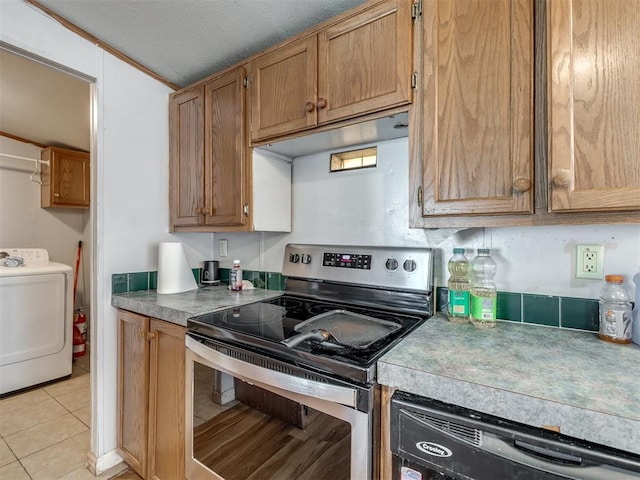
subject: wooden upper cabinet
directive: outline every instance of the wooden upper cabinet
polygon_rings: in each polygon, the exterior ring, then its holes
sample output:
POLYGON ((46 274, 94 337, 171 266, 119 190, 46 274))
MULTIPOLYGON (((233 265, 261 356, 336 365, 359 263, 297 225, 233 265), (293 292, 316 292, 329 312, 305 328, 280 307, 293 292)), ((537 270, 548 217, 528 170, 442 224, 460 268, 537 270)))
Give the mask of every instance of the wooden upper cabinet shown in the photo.
POLYGON ((317 36, 311 35, 279 48, 256 59, 251 65, 251 96, 252 100, 251 117, 251 132, 252 140, 273 137, 314 126, 317 122, 316 98, 317 86, 317 36))
POLYGON ((246 108, 245 67, 241 67, 171 97, 170 114, 171 155, 170 162, 170 220, 172 229, 189 228, 201 228, 205 231, 212 231, 209 227, 238 227, 243 230, 247 222, 247 212, 249 207, 247 191, 250 184, 250 178, 247 173, 248 157, 245 116, 246 108))
POLYGON ((251 142, 285 135, 317 126, 411 103, 412 50, 413 26, 411 14, 412 1, 406 0, 387 0, 372 3, 369 7, 313 34, 300 38, 264 54, 251 63, 251 142))
POLYGON ((205 84, 205 175, 204 188, 205 192, 204 225, 234 226, 246 224, 248 207, 247 182, 248 158, 245 123, 246 97, 244 84, 246 76, 246 68, 238 68, 205 84))
POLYGON ((172 227, 198 225, 201 219, 201 214, 204 204, 204 87, 200 85, 172 97, 170 103, 170 141, 171 145, 170 156, 170 222, 172 227))
POLYGON ((638 2, 633 0, 555 0, 547 2, 549 80, 549 151, 550 211, 595 211, 640 209, 640 81, 637 73, 640 62, 640 11, 638 2))
POLYGON ((421 216, 532 213, 534 208, 533 109, 533 0, 497 0, 481 1, 459 0, 423 0, 422 15, 422 29, 417 44, 420 69, 418 100, 411 115, 410 137, 412 162, 420 164, 412 170, 413 201, 421 216))
POLYGON ((317 106, 319 123, 325 123, 409 103, 411 99, 412 52, 413 24, 411 14, 412 3, 405 0, 383 2, 323 30, 319 33, 318 88, 317 106))
POLYGON ((55 207, 89 208, 90 203, 90 154, 86 152, 54 147, 50 147, 42 151, 41 159, 50 163, 42 166, 41 208, 55 207))

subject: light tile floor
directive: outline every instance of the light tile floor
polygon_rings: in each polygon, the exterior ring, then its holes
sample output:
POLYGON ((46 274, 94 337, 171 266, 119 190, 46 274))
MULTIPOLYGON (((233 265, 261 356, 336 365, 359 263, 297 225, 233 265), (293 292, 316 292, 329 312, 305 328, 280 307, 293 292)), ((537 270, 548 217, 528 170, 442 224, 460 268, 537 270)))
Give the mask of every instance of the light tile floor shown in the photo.
MULTIPOLYGON (((90 449, 91 405, 89 365, 89 355, 74 359, 72 376, 67 379, 0 399, 0 480, 87 480, 95 478, 86 468, 87 454, 90 449)), ((102 474, 99 478, 109 478, 114 472, 102 474)), ((135 475, 121 478, 136 479, 135 475)), ((117 469, 119 476, 123 467, 117 469)))

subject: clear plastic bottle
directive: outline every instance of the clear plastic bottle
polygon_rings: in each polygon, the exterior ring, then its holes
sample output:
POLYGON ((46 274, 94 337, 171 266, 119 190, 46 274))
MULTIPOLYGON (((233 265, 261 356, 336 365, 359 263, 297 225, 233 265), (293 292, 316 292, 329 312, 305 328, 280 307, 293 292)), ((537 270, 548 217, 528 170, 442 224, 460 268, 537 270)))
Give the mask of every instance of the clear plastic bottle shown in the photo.
POLYGON ((489 255, 490 249, 478 249, 478 255, 471 261, 471 273, 472 271, 470 294, 470 321, 474 326, 482 328, 488 328, 495 327, 496 323, 496 317, 497 291, 493 279, 496 273, 497 266, 493 260, 489 255))
POLYGON ((233 291, 242 291, 242 276, 243 278, 242 270, 240 264, 240 260, 233 260, 233 266, 230 272, 230 289, 233 291))
POLYGON ((605 284, 601 291, 599 305, 599 337, 604 340, 619 343, 630 343, 632 336, 631 296, 623 285, 624 279, 623 275, 607 275, 605 278, 605 284))
POLYGON ((448 290, 449 296, 447 317, 450 322, 457 323, 469 323, 470 287, 468 277, 470 270, 470 263, 465 254, 465 248, 454 248, 452 257, 449 259, 448 268, 450 275, 448 282, 448 290))

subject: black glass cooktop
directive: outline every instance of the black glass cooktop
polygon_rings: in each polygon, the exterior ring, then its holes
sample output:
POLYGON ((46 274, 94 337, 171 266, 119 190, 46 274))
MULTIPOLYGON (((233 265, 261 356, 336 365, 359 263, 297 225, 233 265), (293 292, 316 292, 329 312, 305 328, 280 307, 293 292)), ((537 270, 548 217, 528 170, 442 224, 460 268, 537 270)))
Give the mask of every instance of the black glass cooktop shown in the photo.
POLYGON ((195 317, 188 321, 188 328, 192 331, 208 337, 244 347, 279 358, 284 358, 314 366, 322 370, 337 373, 331 366, 340 363, 360 368, 368 368, 401 338, 426 320, 426 316, 400 314, 382 309, 356 306, 335 302, 327 302, 284 294, 271 300, 228 309, 195 317), (306 341, 292 348, 283 345, 281 341, 299 334, 295 329, 296 325, 308 319, 334 310, 342 310, 398 324, 400 328, 390 335, 374 343, 368 348, 363 350, 341 346, 332 341, 320 343, 312 340, 306 341))

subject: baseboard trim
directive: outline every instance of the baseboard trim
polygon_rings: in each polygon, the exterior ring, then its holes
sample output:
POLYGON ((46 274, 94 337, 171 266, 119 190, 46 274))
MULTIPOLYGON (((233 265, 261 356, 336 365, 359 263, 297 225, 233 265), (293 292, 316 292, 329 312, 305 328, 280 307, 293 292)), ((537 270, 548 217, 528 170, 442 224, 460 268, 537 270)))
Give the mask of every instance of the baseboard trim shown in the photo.
POLYGON ((87 465, 90 472, 95 476, 100 475, 112 469, 114 474, 127 468, 128 466, 117 452, 115 449, 98 457, 92 452, 87 453, 87 465))

